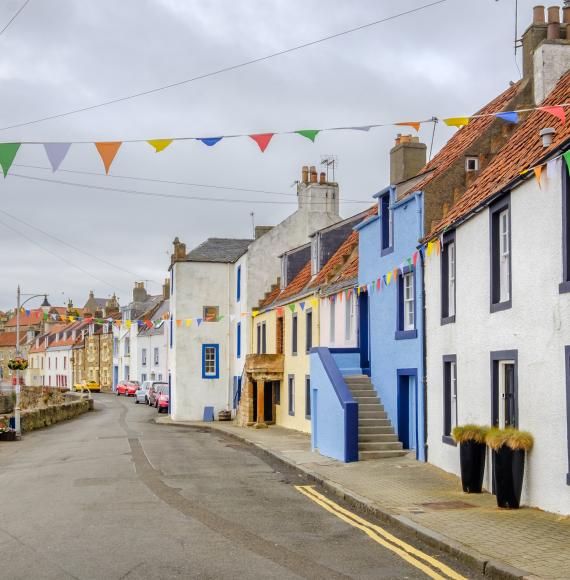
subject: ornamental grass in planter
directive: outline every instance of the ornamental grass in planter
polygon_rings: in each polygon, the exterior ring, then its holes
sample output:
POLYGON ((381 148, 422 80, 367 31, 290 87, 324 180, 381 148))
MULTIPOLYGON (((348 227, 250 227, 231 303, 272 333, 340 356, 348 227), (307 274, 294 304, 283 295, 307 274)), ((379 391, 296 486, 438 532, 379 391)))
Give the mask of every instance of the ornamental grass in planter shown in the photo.
POLYGON ((530 433, 513 428, 500 429, 494 428, 489 431, 485 439, 487 446, 492 449, 494 464, 493 478, 498 507, 514 509, 519 509, 524 474, 525 454, 532 449, 534 441, 530 433))
POLYGON ((490 427, 471 424, 462 426, 458 426, 453 429, 452 434, 454 441, 460 445, 460 457, 462 488, 465 493, 481 493, 484 473, 486 449, 485 439, 490 427))

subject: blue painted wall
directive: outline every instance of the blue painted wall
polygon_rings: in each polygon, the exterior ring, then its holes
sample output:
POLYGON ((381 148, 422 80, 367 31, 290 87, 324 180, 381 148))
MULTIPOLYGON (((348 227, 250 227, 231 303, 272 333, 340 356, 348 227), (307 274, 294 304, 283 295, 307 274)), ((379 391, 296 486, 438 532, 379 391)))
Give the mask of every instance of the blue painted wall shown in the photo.
MULTIPOLYGON (((422 275, 421 262, 418 258, 415 270, 415 325, 418 337, 401 340, 396 340, 398 317, 398 285, 393 279, 388 287, 382 286, 382 292, 369 292, 370 363, 371 379, 400 438, 411 440, 418 459, 425 460, 424 398, 423 389, 423 332, 422 275), (407 415, 398 411, 398 400, 406 400, 402 395, 402 385, 411 383, 414 390, 407 399, 412 403, 407 426, 397 420, 407 415)), ((420 239, 423 235, 423 197, 421 193, 411 196, 403 203, 394 203, 394 191, 390 190, 393 213, 393 252, 381 256, 381 216, 368 220, 358 227, 359 233, 359 284, 367 284, 407 262, 416 250, 420 239)))

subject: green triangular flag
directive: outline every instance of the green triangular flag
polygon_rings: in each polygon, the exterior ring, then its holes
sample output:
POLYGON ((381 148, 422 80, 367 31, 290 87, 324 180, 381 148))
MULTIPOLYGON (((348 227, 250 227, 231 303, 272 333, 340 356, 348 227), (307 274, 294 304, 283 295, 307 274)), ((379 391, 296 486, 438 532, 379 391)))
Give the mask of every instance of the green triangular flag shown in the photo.
POLYGON ((569 173, 570 175, 570 149, 563 154, 569 173))
POLYGON ((412 260, 411 258, 407 258, 407 262, 410 269, 412 268, 412 260))
POLYGON ((293 303, 288 305, 291 311, 291 312, 295 312, 295 304, 293 303))
POLYGON ((224 315, 220 315, 217 320, 218 322, 222 321, 222 320, 224 317, 224 315))
POLYGON ((0 143, 0 164, 2 168, 5 178, 13 162, 21 143, 0 143))
POLYGON ((308 130, 302 130, 296 131, 296 133, 307 138, 313 142, 314 142, 317 135, 320 131, 321 130, 310 129, 308 130))

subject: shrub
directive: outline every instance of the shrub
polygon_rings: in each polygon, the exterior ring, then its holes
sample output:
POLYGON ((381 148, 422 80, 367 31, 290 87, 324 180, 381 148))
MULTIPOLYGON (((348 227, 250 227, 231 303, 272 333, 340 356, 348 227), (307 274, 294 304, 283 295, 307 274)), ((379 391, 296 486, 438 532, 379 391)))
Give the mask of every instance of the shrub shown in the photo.
POLYGON ((452 436, 455 442, 460 444, 469 441, 474 441, 478 443, 484 443, 486 436, 490 429, 488 426, 483 426, 471 424, 460 426, 456 426, 452 432, 452 436))
POLYGON ((520 431, 514 428, 509 428, 503 429, 493 428, 488 433, 485 439, 486 444, 493 450, 497 450, 504 446, 506 446, 514 450, 521 450, 528 451, 532 449, 534 441, 533 437, 528 431, 520 431))

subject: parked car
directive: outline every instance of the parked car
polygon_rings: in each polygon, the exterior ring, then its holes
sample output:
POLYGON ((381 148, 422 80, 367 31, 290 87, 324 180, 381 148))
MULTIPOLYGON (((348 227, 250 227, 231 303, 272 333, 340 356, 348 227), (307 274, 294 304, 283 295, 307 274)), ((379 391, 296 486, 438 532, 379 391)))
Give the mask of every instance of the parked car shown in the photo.
POLYGON ((157 406, 157 401, 160 388, 164 387, 168 388, 168 383, 160 381, 152 381, 148 391, 148 404, 155 407, 157 406))
POLYGON ((126 395, 126 396, 130 397, 130 396, 134 397, 136 393, 140 386, 140 383, 137 381, 131 381, 127 384, 126 395))
POLYGON ((139 384, 138 381, 123 381, 118 383, 116 391, 117 396, 123 395, 126 396, 134 396, 134 393, 139 384), (129 388, 131 392, 129 394, 129 388))
POLYGON ((116 396, 125 395, 126 397, 126 393, 128 381, 118 382, 116 389, 116 396))
POLYGON ((77 392, 78 391, 83 391, 87 389, 91 392, 100 392, 100 384, 95 381, 83 381, 73 385, 73 390, 77 392))
POLYGON ((160 389, 157 401, 156 407, 159 413, 168 412, 169 402, 169 393, 168 384, 160 389))
POLYGON ((149 404, 148 394, 149 396, 149 391, 153 382, 153 381, 148 380, 144 381, 137 391, 135 395, 136 403, 142 403, 149 404))

